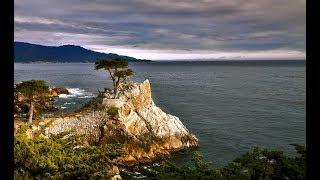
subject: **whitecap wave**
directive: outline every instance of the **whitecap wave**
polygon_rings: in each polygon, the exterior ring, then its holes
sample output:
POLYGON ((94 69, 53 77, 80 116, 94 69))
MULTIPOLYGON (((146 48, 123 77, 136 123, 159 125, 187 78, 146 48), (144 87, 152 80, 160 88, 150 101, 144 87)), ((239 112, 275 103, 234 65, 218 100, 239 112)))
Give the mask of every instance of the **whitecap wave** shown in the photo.
POLYGON ((75 102, 66 102, 62 105, 71 105, 72 104, 73 105, 77 103, 75 102))
POLYGON ((84 89, 76 88, 67 88, 67 90, 68 90, 70 94, 61 94, 60 93, 59 98, 91 98, 95 96, 90 92, 85 91, 84 89))
POLYGON ((93 95, 87 95, 83 96, 78 97, 80 98, 91 98, 95 96, 93 95))

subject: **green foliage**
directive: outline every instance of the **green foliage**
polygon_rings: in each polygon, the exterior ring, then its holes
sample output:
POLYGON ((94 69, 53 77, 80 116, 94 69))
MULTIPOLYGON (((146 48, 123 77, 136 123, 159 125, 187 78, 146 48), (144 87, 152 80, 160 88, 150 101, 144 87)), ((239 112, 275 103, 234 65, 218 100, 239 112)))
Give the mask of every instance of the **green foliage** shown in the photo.
POLYGON ((118 108, 116 107, 110 107, 107 112, 108 114, 111 118, 116 118, 114 117, 118 115, 118 108))
POLYGON ((192 157, 193 166, 191 167, 184 166, 180 167, 168 161, 162 166, 158 169, 157 168, 157 173, 149 174, 155 179, 159 179, 163 180, 168 179, 186 180, 211 179, 216 179, 220 176, 217 174, 213 172, 215 171, 209 168, 209 163, 204 161, 203 156, 198 151, 194 151, 196 152, 193 152, 192 157))
POLYGON ((192 180, 199 179, 216 179, 227 180, 236 179, 251 180, 262 179, 266 180, 273 179, 290 179, 301 180, 305 179, 306 155, 305 147, 301 145, 293 144, 296 150, 298 155, 294 157, 287 156, 281 151, 255 148, 251 151, 244 154, 238 158, 221 168, 213 169, 209 169, 209 164, 205 162, 201 154, 197 151, 193 153, 193 167, 180 167, 170 162, 167 162, 157 170, 157 173, 152 173, 148 172, 148 176, 152 177, 152 179, 188 179, 192 180))
POLYGON ((45 81, 41 80, 30 80, 28 81, 24 81, 18 84, 17 84, 15 89, 16 91, 21 93, 29 97, 36 94, 40 94, 45 93, 49 91, 49 87, 46 85, 45 81))
POLYGON ((123 59, 119 59, 119 58, 117 59, 98 59, 95 63, 95 69, 97 70, 102 69, 106 69, 111 68, 109 69, 118 68, 124 68, 128 67, 128 61, 123 59))
POLYGON ((106 108, 105 106, 101 104, 101 97, 95 97, 97 98, 93 98, 91 99, 82 106, 82 107, 75 111, 76 112, 80 112, 84 110, 88 110, 101 111, 105 110, 106 108))
POLYGON ((116 98, 117 96, 118 86, 119 88, 120 83, 125 81, 129 77, 133 75, 133 71, 130 69, 128 69, 128 61, 127 61, 123 59, 98 59, 95 63, 95 69, 97 70, 101 69, 105 69, 109 74, 113 83, 114 97, 112 98, 116 98))
POLYGON ((193 155, 192 160, 194 163, 195 169, 198 171, 207 170, 209 167, 209 163, 205 162, 202 155, 199 151, 195 151, 194 153, 193 151, 192 157, 193 155))
POLYGON ((121 145, 117 144, 106 144, 97 146, 81 147, 82 137, 66 133, 61 134, 45 138, 37 136, 32 139, 28 139, 25 132, 28 127, 21 127, 16 133, 14 137, 14 170, 15 179, 32 179, 37 178, 42 179, 46 179, 50 177, 50 179, 72 179, 76 178, 89 179, 106 179, 113 175, 109 172, 112 167, 112 160, 122 154, 121 145))
MULTIPOLYGON (((29 104, 28 109, 29 121, 31 124, 33 117, 33 113, 38 107, 38 112, 34 115, 38 117, 42 114, 40 113, 45 110, 45 103, 49 101, 48 95, 49 89, 49 88, 43 80, 30 80, 28 81, 24 81, 16 85, 15 89, 15 93, 20 93, 26 97, 25 101, 29 104)), ((25 102, 20 102, 20 104, 16 99, 15 102, 17 107, 21 106, 22 108, 21 107, 22 112, 25 112, 25 105, 20 105, 24 103, 25 102)), ((16 113, 20 112, 17 109, 16 113)))
MULTIPOLYGON (((32 179, 36 178, 43 179, 73 179, 77 178, 88 179, 107 179, 113 175, 110 171, 113 165, 112 160, 122 154, 122 147, 118 143, 84 147, 80 146, 82 141, 83 136, 77 136, 70 132, 63 133, 45 138, 35 135, 34 139, 28 139, 26 135, 26 130, 30 127, 27 125, 22 125, 15 134, 14 139, 14 171, 15 179, 32 179)), ((161 166, 150 169, 142 169, 140 173, 147 175, 148 179, 164 179, 191 180, 206 179, 229 180, 237 179, 248 180, 265 179, 263 180, 276 179, 288 179, 301 180, 305 179, 306 155, 306 150, 304 146, 296 144, 292 144, 298 153, 295 157, 287 156, 281 151, 255 148, 251 151, 246 153, 223 167, 215 169, 209 168, 209 163, 204 160, 202 155, 197 150, 193 153, 192 158, 193 166, 178 166, 168 161, 161 166)))
POLYGON ((115 72, 114 76, 121 78, 126 78, 133 75, 134 74, 133 70, 129 69, 124 69, 126 70, 119 70, 116 72, 115 72))
MULTIPOLYGON (((239 164, 241 169, 247 169, 250 175, 251 179, 287 179, 285 178, 294 179, 305 179, 305 165, 306 161, 305 156, 306 152, 299 149, 300 148, 305 149, 300 145, 294 147, 299 155, 295 157, 289 157, 285 155, 282 151, 262 149, 256 148, 251 152, 246 153, 240 157, 234 160, 234 162, 239 164)), ((232 173, 226 173, 228 175, 232 173)), ((238 173, 240 171, 235 171, 238 173)))

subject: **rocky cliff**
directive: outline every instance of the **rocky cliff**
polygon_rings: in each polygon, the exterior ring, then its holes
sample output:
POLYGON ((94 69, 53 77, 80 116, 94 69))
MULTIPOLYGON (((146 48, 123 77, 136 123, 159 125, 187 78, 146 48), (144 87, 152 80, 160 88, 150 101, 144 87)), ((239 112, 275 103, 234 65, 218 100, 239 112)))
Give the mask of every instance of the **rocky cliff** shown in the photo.
MULTIPOLYGON (((146 80, 142 83, 124 84, 120 89, 119 98, 117 99, 104 98, 102 104, 108 107, 114 106, 119 108, 119 117, 117 123, 123 133, 125 138, 127 139, 125 149, 127 156, 123 158, 126 161, 145 160, 152 159, 160 155, 166 155, 173 151, 175 151, 191 147, 198 146, 198 139, 192 134, 186 128, 179 119, 178 117, 163 112, 160 108, 156 106, 152 99, 151 89, 149 80, 146 80)), ((104 128, 105 137, 101 140, 109 141, 118 138, 111 133, 115 129, 107 123, 107 124, 104 128)))
POLYGON ((77 114, 73 116, 47 119, 42 123, 48 122, 45 129, 45 135, 55 134, 66 131, 71 130, 77 133, 85 135, 88 144, 92 145, 100 143, 119 143, 123 144, 124 154, 117 162, 126 164, 151 161, 160 156, 167 156, 171 152, 198 146, 198 139, 191 133, 188 130, 177 117, 166 113, 156 106, 152 99, 150 81, 146 80, 142 83, 129 83, 121 84, 119 92, 119 97, 113 100, 111 94, 105 93, 100 102, 106 110, 92 111, 77 114), (109 117, 107 110, 111 107, 116 107, 118 115, 114 118, 109 117))

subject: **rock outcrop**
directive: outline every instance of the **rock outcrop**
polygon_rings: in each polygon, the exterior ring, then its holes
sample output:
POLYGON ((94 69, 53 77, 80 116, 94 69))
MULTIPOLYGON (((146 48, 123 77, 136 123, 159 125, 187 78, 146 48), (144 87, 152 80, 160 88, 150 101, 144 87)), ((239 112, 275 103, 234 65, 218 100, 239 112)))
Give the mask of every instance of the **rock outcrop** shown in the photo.
POLYGON ((70 94, 70 93, 67 88, 63 87, 55 87, 51 89, 50 90, 50 94, 49 92, 50 96, 55 97, 59 96, 61 94, 70 94))
MULTIPOLYGON (((123 138, 126 138, 129 143, 125 144, 125 151, 128 152, 126 157, 122 157, 124 161, 146 160, 155 158, 160 155, 168 155, 171 151, 175 151, 191 147, 198 146, 198 140, 194 135, 189 132, 179 119, 178 117, 163 112, 160 108, 156 106, 152 99, 150 83, 147 79, 143 83, 123 84, 120 90, 118 99, 104 98, 102 104, 108 107, 114 106, 120 109, 119 110, 118 126, 126 136, 119 136, 123 138)), ((104 133, 106 134, 102 140, 108 141, 117 139, 117 135, 113 137, 110 132, 114 131, 113 126, 107 124, 104 128, 104 133)))
POLYGON ((198 146, 198 139, 191 133, 187 129, 177 117, 166 113, 156 106, 152 99, 150 81, 146 80, 142 83, 129 83, 121 84, 118 99, 112 99, 113 94, 105 94, 106 98, 101 99, 101 103, 107 109, 101 111, 87 112, 70 117, 46 119, 52 123, 45 128, 46 135, 55 134, 66 131, 71 130, 80 134, 85 134, 88 144, 109 143, 119 142, 123 144, 124 154, 117 162, 127 164, 141 162, 148 162, 160 156, 168 156, 171 152, 198 146), (106 110, 111 107, 118 107, 118 113, 117 118, 110 118, 106 110))

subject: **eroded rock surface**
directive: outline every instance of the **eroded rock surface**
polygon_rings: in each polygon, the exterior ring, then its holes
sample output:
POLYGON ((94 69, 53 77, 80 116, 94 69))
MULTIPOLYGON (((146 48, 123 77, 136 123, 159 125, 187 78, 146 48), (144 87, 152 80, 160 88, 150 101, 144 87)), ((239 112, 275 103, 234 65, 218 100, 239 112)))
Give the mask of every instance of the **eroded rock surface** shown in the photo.
POLYGON ((46 119, 52 122, 45 130, 46 135, 53 134, 58 134, 62 132, 71 131, 75 132, 78 134, 85 135, 86 141, 89 145, 93 145, 97 144, 102 136, 102 132, 103 133, 101 128, 105 125, 107 120, 109 119, 107 113, 104 111, 96 111, 88 113, 80 114, 74 116, 57 118, 50 118, 46 119))

